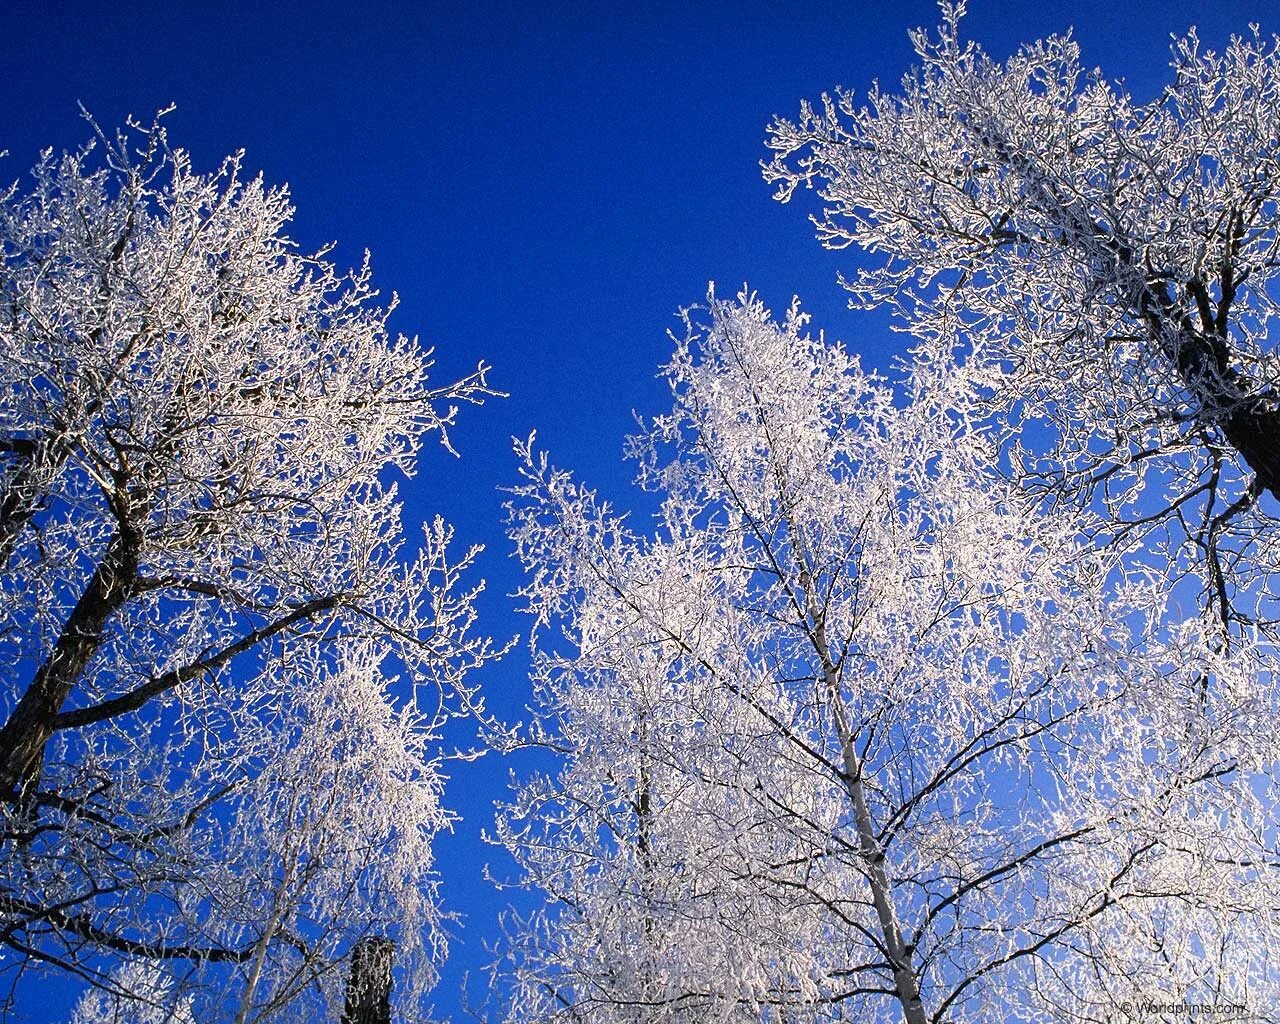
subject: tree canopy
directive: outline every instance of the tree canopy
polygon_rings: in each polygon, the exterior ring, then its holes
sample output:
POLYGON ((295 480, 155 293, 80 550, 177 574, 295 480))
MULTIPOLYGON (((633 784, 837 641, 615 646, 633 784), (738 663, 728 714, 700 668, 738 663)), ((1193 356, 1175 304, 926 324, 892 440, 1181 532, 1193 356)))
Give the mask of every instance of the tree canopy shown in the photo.
POLYGON ((1276 996, 1266 954, 1274 942, 1274 740, 1266 723, 1277 710, 1263 651, 1217 652, 1197 620, 1170 625, 1167 588, 1089 543, 1074 516, 1050 512, 1005 473, 981 424, 985 403, 955 385, 962 368, 924 364, 896 389, 865 373, 844 348, 807 334, 796 306, 777 325, 754 295, 688 312, 689 329, 666 372, 674 409, 629 443, 642 481, 663 499, 653 534, 641 533, 526 444, 518 446, 526 479, 511 506, 512 533, 530 574, 524 594, 537 621, 539 716, 527 739, 560 753, 564 768, 526 781, 500 819, 499 837, 549 903, 545 913, 513 920, 506 972, 514 987, 507 1020, 536 1021, 1107 1021, 1151 998, 1272 1006, 1276 996))

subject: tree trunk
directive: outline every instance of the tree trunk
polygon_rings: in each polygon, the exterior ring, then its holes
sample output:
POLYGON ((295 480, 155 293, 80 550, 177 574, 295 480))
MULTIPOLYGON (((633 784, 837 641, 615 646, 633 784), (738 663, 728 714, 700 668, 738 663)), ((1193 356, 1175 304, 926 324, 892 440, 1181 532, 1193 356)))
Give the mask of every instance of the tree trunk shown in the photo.
POLYGON ((0 792, 10 796, 31 795, 39 782, 46 745, 54 732, 54 719, 72 692, 77 680, 102 642, 106 621, 127 599, 136 580, 138 568, 137 536, 117 534, 67 621, 60 638, 0 732, 0 792))
POLYGON ((12 461, 5 475, 3 490, 0 494, 0 567, 6 566, 22 531, 34 513, 38 501, 36 493, 37 487, 39 445, 35 441, 24 439, 11 439, 0 444, 12 461))
POLYGON ((391 1024, 390 999, 392 983, 391 975, 395 944, 393 940, 383 937, 367 937, 356 943, 351 954, 351 967, 347 988, 345 1009, 341 1018, 341 1024, 391 1024))
MULTIPOLYGON (((889 874, 885 853, 879 841, 866 796, 863 780, 863 767, 841 698, 838 672, 827 652, 824 617, 811 604, 811 613, 815 620, 814 641, 821 661, 823 676, 840 747, 846 792, 852 805, 859 845, 886 955, 893 975, 894 989, 902 1011, 905 1024, 929 1024, 921 995, 918 971, 914 963, 914 950, 905 942, 894 902, 893 884, 889 874)), ((806 571, 806 588, 812 584, 806 571)))
MULTIPOLYGON (((818 658, 841 753, 844 786, 853 810, 859 846, 882 938, 882 948, 892 973, 894 992, 901 1007, 905 1024, 930 1024, 921 996, 919 973, 914 961, 914 951, 904 940, 894 901, 893 884, 866 797, 862 764, 841 696, 839 672, 831 657, 825 627, 825 613, 815 598, 815 579, 806 554, 800 526, 788 515, 785 521, 794 547, 809 637, 818 658)), ((775 470, 780 499, 785 509, 789 490, 785 476, 780 470, 775 470)))
POLYGON ((894 904, 892 882, 888 873, 885 854, 877 838, 862 780, 862 766, 841 705, 838 682, 834 668, 824 659, 824 676, 837 728, 845 776, 845 787, 853 807, 860 848, 884 945, 892 970, 895 990, 906 1024, 929 1024, 920 993, 919 979, 913 960, 913 953, 904 940, 894 904))
MULTIPOLYGON (((1184 384, 1195 397, 1204 412, 1219 425, 1228 442, 1256 475, 1258 486, 1280 500, 1280 412, 1273 387, 1263 388, 1233 364, 1226 323, 1234 288, 1224 276, 1223 287, 1229 289, 1216 319, 1210 316, 1209 300, 1205 297, 1198 329, 1189 313, 1179 307, 1177 296, 1159 282, 1147 281, 1137 306, 1153 340, 1174 366, 1184 384)), ((1201 281, 1192 282, 1199 295, 1207 294, 1201 281)))

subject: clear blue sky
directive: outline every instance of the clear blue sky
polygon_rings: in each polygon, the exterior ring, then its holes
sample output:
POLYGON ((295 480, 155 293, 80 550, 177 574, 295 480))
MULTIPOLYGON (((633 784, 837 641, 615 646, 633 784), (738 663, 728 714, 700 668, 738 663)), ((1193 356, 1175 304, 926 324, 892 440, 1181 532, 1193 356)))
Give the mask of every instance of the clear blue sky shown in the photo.
MULTIPOLYGON (((394 325, 439 347, 441 379, 487 359, 510 399, 466 412, 455 437, 462 461, 431 451, 421 475, 405 489, 410 521, 441 512, 457 525, 461 539, 486 543, 485 627, 496 636, 510 636, 524 627, 505 596, 518 580, 502 531, 499 487, 514 480, 509 438, 535 429, 555 457, 625 502, 628 472, 618 457, 633 411, 661 412, 664 398, 653 372, 666 357, 674 310, 701 298, 711 278, 726 295, 746 280, 777 310, 799 293, 817 322, 883 368, 897 345, 883 324, 850 314, 834 279, 843 258, 817 248, 801 204, 775 204, 758 171, 766 122, 838 83, 862 90, 875 78, 893 83, 911 62, 907 28, 937 21, 933 3, 550 4, 316 3, 66 3, 11 0, 0 9, 0 147, 9 151, 0 179, 22 176, 41 147, 72 148, 86 137, 78 100, 107 127, 174 102, 170 134, 205 169, 236 147, 272 182, 289 182, 298 208, 293 234, 307 248, 336 238, 345 264, 371 249, 377 282, 402 296, 394 325)), ((1184 4, 1148 0, 975 0, 966 33, 1002 56, 1021 41, 1074 26, 1086 60, 1148 98, 1161 83, 1170 35, 1193 21, 1184 4)), ((446 902, 464 917, 436 1001, 442 1015, 456 1009, 460 974, 483 966, 501 898, 480 876, 486 860, 503 871, 501 854, 478 843, 513 762, 457 765, 447 799, 466 819, 438 848, 446 902)), ((1253 21, 1280 32, 1280 2, 1217 0, 1194 9, 1205 43, 1217 46, 1253 21)), ((490 705, 507 718, 519 718, 528 693, 518 653, 484 675, 490 705)), ((53 992, 27 1021, 59 1020, 65 993, 53 992)))

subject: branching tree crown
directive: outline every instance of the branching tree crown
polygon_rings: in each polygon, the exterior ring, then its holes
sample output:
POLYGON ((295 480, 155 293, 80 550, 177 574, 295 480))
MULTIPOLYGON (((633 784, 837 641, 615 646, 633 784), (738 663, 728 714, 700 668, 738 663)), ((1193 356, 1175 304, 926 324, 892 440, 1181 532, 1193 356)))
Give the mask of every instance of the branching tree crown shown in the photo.
POLYGON ((1279 638, 1273 581, 1278 577, 1276 503, 1280 495, 1280 368, 1274 343, 1280 259, 1280 43, 1257 32, 1233 39, 1221 53, 1207 50, 1194 31, 1173 43, 1172 79, 1157 99, 1144 103, 1080 62, 1079 45, 1067 34, 1025 46, 1001 62, 959 34, 964 2, 945 2, 940 30, 912 34, 920 64, 895 91, 873 88, 864 101, 844 90, 771 125, 766 174, 786 201, 801 187, 816 188, 824 204, 814 219, 823 245, 863 249, 870 263, 844 280, 856 306, 888 305, 903 317, 928 359, 961 356, 1025 482, 1105 511, 1102 539, 1143 548, 1169 576, 1194 578, 1225 646, 1260 629, 1273 643, 1279 638))
POLYGON ((1135 573, 1116 587, 1109 559, 1084 542, 1076 515, 1043 515, 1035 498, 1001 473, 980 402, 967 400, 961 370, 946 362, 921 362, 896 392, 840 347, 808 334, 797 307, 778 325, 753 295, 692 312, 667 372, 674 408, 631 442, 642 482, 663 497, 653 536, 642 534, 527 444, 518 445, 525 481, 511 506, 512 534, 531 577, 523 592, 537 621, 538 718, 528 738, 561 754, 563 768, 525 781, 500 817, 498 834, 547 908, 529 918, 511 917, 503 971, 514 985, 511 1022, 941 1022, 1147 1020, 1139 1006, 1156 999, 1273 1007, 1278 994, 1267 951, 1275 940, 1274 757, 1267 722, 1277 707, 1253 647, 1228 656, 1208 642, 1199 618, 1169 628, 1166 588, 1135 573))

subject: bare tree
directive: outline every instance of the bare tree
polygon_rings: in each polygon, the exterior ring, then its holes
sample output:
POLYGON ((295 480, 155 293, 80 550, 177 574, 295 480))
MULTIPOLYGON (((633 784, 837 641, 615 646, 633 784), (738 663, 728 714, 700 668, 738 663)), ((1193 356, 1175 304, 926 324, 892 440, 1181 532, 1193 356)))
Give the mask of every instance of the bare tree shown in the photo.
POLYGON ((209 990, 238 1022, 342 999, 342 963, 351 944, 370 930, 400 935, 410 997, 429 985, 440 949, 429 840, 446 822, 433 736, 448 715, 479 707, 465 674, 493 654, 488 641, 472 636, 474 585, 461 582, 475 551, 450 554, 452 530, 437 519, 417 542, 405 540, 393 477, 415 472, 423 439, 435 432, 446 444, 457 401, 482 401, 487 367, 444 387, 429 383, 430 352, 386 330, 391 306, 377 306, 367 267, 340 275, 324 256, 300 254, 284 232, 293 213, 286 190, 243 177, 238 154, 210 174, 197 173, 158 123, 97 137, 78 153, 42 156, 27 187, 13 186, 0 204, 0 660, 9 665, 0 730, 0 935, 7 968, 42 962, 99 981, 111 955, 183 964, 182 983, 209 990))

